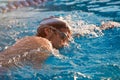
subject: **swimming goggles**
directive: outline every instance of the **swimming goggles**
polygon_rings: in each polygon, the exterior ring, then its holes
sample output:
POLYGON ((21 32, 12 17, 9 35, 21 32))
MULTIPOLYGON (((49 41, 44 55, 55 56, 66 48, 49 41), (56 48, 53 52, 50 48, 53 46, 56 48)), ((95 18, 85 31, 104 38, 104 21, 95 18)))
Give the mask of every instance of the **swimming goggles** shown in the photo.
POLYGON ((50 28, 59 33, 61 38, 64 40, 68 38, 70 38, 68 37, 70 36, 65 33, 58 30, 52 26, 50 26, 50 28))

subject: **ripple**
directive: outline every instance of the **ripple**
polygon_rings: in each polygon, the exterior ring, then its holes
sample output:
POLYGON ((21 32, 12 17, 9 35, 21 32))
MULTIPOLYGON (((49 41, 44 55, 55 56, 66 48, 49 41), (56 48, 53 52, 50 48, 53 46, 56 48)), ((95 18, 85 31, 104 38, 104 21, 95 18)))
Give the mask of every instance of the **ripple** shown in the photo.
POLYGON ((108 5, 113 5, 120 4, 120 1, 117 1, 113 2, 105 3, 108 5))
POLYGON ((112 1, 110 0, 94 0, 90 2, 89 3, 89 4, 93 4, 94 2, 94 4, 98 3, 102 3, 112 1))
POLYGON ((118 11, 116 12, 120 11, 120 7, 118 6, 107 6, 103 7, 91 8, 87 9, 90 11, 94 11, 105 12, 114 12, 118 11))

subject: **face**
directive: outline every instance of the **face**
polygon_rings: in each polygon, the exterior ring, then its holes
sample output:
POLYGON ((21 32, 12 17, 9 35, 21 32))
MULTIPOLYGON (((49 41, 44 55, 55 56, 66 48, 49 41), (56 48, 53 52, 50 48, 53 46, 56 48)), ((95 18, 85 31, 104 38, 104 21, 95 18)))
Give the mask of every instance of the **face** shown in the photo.
POLYGON ((53 45, 53 47, 58 48, 60 48, 64 46, 68 45, 69 40, 70 42, 71 35, 72 34, 70 34, 68 29, 65 29, 63 28, 59 30, 54 28, 55 27, 51 27, 51 28, 54 32, 55 33, 51 36, 53 36, 51 40, 51 41, 53 45))

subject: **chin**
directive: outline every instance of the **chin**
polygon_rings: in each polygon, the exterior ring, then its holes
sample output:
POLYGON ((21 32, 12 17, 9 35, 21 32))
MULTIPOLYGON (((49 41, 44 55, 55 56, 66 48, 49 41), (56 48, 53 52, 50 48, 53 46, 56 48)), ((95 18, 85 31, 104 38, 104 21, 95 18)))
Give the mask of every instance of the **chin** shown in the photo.
POLYGON ((65 45, 60 45, 59 48, 63 48, 64 46, 65 45))
POLYGON ((52 46, 56 49, 58 49, 64 47, 60 45, 61 46, 52 46))

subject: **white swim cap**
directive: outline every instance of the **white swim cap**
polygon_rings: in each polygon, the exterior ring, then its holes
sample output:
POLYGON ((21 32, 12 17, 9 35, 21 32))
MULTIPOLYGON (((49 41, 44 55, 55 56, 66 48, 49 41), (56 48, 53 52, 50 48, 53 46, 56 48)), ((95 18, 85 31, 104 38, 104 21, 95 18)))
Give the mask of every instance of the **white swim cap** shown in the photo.
POLYGON ((67 21, 64 20, 60 18, 52 17, 54 18, 47 18, 42 20, 40 24, 41 25, 50 25, 50 26, 54 25, 58 26, 56 25, 63 25, 60 27, 64 27, 62 26, 66 27, 65 26, 68 28, 71 30, 71 28, 67 22, 67 21))
POLYGON ((42 20, 40 24, 48 24, 56 22, 65 22, 66 24, 66 21, 59 18, 47 18, 43 20, 42 20))

